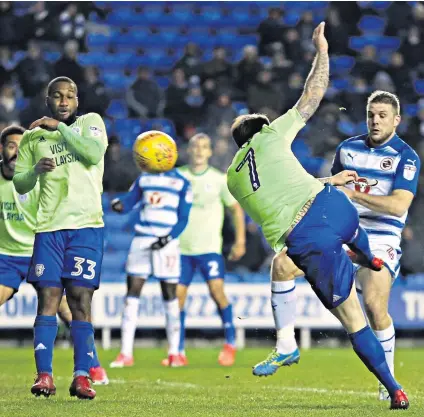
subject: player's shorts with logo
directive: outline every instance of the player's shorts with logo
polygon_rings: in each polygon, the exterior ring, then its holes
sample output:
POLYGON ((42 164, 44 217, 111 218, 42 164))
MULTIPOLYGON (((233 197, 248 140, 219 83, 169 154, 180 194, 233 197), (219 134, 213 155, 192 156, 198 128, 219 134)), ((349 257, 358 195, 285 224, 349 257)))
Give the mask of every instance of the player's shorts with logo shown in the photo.
POLYGON ((181 277, 179 283, 186 286, 190 285, 193 279, 196 270, 198 270, 205 280, 208 281, 219 278, 224 278, 225 270, 225 265, 223 255, 216 253, 208 253, 210 254, 195 255, 191 256, 183 255, 181 257, 181 277))
POLYGON ((103 256, 104 234, 104 228, 84 228, 72 230, 63 230, 48 232, 37 233, 35 236, 34 251, 31 261, 31 265, 27 281, 39 287, 56 287, 60 288, 64 286, 63 280, 70 280, 73 286, 80 286, 98 289, 100 281, 100 275, 103 256))
POLYGON ((30 265, 31 257, 29 256, 12 256, 0 254, 0 285, 3 285, 7 287, 13 288, 15 292, 17 292, 21 283, 27 276, 30 265))
POLYGON ((343 243, 350 241, 357 229, 359 224, 358 212, 347 197, 333 186, 326 184, 324 190, 317 194, 314 201, 306 214, 294 228, 286 240, 288 248, 288 254, 298 268, 304 271, 306 278, 319 298, 327 309, 333 309, 342 303, 349 297, 354 280, 355 270, 354 266, 343 248, 343 243))
MULTIPOLYGON (((389 238, 380 236, 368 235, 371 252, 377 257, 383 260, 387 269, 388 269, 391 275, 393 281, 398 277, 400 270, 400 260, 402 252, 397 241, 392 243, 389 238)), ((357 289, 360 290, 362 289, 360 283, 356 278, 355 283, 357 289)), ((360 265, 354 264, 357 270, 360 268, 360 265)), ((345 249, 348 249, 346 245, 345 249)))
POLYGON ((127 274, 139 277, 147 278, 151 276, 170 283, 178 283, 181 268, 179 243, 178 239, 171 240, 168 244, 161 249, 157 250, 152 250, 151 245, 158 240, 156 237, 135 236, 132 241, 126 265, 126 270, 127 274))

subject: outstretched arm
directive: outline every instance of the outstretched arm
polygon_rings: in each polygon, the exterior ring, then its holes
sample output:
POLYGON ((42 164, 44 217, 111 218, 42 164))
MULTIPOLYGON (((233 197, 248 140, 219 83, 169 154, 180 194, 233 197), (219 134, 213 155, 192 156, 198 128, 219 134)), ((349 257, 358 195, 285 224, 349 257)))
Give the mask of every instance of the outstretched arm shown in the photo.
POLYGON ((325 23, 321 22, 319 26, 314 31, 312 39, 317 51, 311 70, 305 83, 304 92, 295 106, 305 122, 314 114, 326 92, 329 80, 329 67, 328 44, 324 34, 325 23))

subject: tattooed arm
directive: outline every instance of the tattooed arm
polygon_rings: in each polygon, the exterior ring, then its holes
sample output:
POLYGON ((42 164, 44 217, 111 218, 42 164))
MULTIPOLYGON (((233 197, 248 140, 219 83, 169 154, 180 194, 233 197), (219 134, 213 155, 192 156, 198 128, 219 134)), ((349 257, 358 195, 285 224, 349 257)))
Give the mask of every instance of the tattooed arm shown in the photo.
POLYGON ((304 92, 295 106, 306 123, 313 114, 314 114, 326 92, 329 80, 329 67, 328 44, 324 34, 325 23, 323 21, 314 31, 312 39, 317 51, 312 68, 305 83, 304 92))

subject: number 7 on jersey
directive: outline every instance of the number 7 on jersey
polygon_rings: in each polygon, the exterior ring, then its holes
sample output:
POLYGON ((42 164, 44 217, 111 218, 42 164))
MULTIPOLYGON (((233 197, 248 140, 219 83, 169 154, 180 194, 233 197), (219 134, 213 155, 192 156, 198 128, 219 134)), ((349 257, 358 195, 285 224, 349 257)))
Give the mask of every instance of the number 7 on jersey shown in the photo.
POLYGON ((257 171, 256 166, 254 150, 253 148, 250 148, 242 161, 237 167, 235 172, 240 172, 246 163, 247 162, 248 164, 250 181, 252 186, 253 191, 257 191, 261 185, 260 182, 257 171))

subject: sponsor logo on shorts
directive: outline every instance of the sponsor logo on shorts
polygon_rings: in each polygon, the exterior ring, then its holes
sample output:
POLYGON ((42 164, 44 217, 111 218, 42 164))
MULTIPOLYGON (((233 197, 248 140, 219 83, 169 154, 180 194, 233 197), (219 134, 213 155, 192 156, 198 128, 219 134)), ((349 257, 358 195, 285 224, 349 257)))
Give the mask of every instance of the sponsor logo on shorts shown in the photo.
POLYGON ((35 267, 35 273, 37 277, 39 277, 43 275, 45 268, 46 267, 42 264, 37 264, 35 267))
POLYGON ((394 160, 393 158, 388 157, 381 160, 380 166, 382 170, 388 170, 392 168, 394 160))

